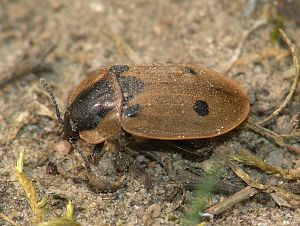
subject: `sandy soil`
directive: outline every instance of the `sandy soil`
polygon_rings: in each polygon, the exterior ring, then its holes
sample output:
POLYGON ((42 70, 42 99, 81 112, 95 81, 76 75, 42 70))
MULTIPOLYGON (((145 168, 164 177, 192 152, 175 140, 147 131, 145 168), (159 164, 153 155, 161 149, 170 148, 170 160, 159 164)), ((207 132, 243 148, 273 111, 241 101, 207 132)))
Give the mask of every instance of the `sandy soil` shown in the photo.
MULTIPOLYGON (((22 189, 17 182, 14 173, 15 162, 21 148, 25 148, 24 171, 34 182, 40 197, 48 195, 48 218, 62 215, 68 199, 74 202, 76 221, 84 225, 177 225, 192 197, 188 190, 186 201, 175 210, 176 202, 165 197, 171 178, 157 161, 143 153, 128 156, 128 161, 143 164, 142 171, 139 169, 118 173, 115 179, 125 174, 127 185, 112 193, 95 193, 85 181, 72 178, 62 173, 71 174, 85 179, 84 171, 76 171, 76 167, 81 166, 81 159, 73 152, 69 153, 61 144, 62 137, 50 101, 40 86, 39 77, 45 77, 52 87, 62 111, 65 110, 66 101, 70 92, 84 77, 87 71, 109 65, 134 63, 111 38, 107 31, 109 29, 119 35, 135 52, 140 58, 134 60, 146 63, 166 62, 181 63, 197 63, 223 73, 229 66, 245 34, 262 21, 266 21, 251 33, 245 41, 241 51, 242 63, 233 67, 228 74, 244 88, 248 95, 251 103, 251 116, 258 119, 263 119, 282 102, 289 90, 291 83, 291 57, 280 56, 274 52, 286 51, 280 43, 270 41, 270 35, 275 26, 273 22, 276 17, 276 6, 266 1, 257 1, 255 9, 251 10, 250 0, 231 0, 192 0, 188 1, 172 0, 158 1, 131 0, 115 1, 94 0, 88 1, 54 0, 36 1, 32 0, 22 1, 2 0, 0 4, 0 78, 1 82, 0 93, 0 211, 10 217, 20 225, 30 225, 31 213, 22 189), (25 61, 35 66, 13 80, 11 75, 17 74, 18 66, 25 61), (49 163, 55 164, 61 174, 48 174, 49 163), (53 46, 55 47, 43 60, 41 55, 53 46), (253 58, 253 52, 261 54, 253 58), (147 177, 152 179, 149 186, 147 177)), ((212 225, 295 225, 300 224, 299 212, 292 208, 280 207, 267 197, 256 197, 239 204, 208 223, 212 225)), ((223 144, 235 151, 246 144, 268 163, 285 168, 299 167, 298 155, 291 153, 249 130, 243 129, 220 140, 209 140, 209 149, 220 148, 223 144)), ((299 91, 286 110, 274 121, 268 124, 268 128, 278 133, 288 133, 298 126, 297 118, 299 114, 299 91)), ((156 145, 151 151, 160 158, 168 158, 175 171, 175 180, 186 177, 184 173, 187 165, 196 166, 200 160, 192 161, 180 152, 167 151, 162 147, 156 145)), ((282 12, 286 15, 283 19, 284 30, 296 45, 299 46, 300 31, 298 22, 300 13, 292 14, 298 7, 283 6, 282 12)), ((266 181, 273 180, 254 169, 247 168, 247 172, 266 181)), ((115 170, 101 165, 100 171, 106 175, 115 170)), ((86 155, 93 150, 92 146, 81 143, 86 155)), ((216 194, 211 201, 212 204, 225 197, 221 194, 216 194)), ((289 144, 299 147, 299 142, 292 140, 289 144)), ((11 225, 1 219, 0 225, 11 225)), ((277 179, 274 183, 287 183, 277 179)), ((147 150, 143 146, 138 149, 147 150)))

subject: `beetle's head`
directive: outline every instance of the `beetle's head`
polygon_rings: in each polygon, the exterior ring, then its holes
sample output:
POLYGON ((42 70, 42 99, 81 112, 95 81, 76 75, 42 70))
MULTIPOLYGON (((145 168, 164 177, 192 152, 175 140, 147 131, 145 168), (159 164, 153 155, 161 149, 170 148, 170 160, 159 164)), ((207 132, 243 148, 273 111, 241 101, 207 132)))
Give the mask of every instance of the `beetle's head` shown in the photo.
POLYGON ((77 125, 72 118, 68 109, 64 115, 64 119, 61 118, 60 112, 54 95, 51 89, 45 80, 45 79, 41 78, 40 81, 41 84, 50 97, 52 101, 53 105, 55 109, 57 118, 60 124, 64 125, 63 126, 64 139, 68 141, 77 152, 79 153, 83 160, 85 168, 89 177, 92 178, 92 173, 88 160, 83 154, 81 150, 79 149, 75 143, 79 138, 79 130, 77 125))
POLYGON ((51 89, 45 80, 46 79, 41 78, 40 81, 41 84, 51 99, 56 112, 57 120, 58 118, 59 123, 63 125, 63 129, 64 139, 68 141, 72 144, 74 144, 79 138, 79 131, 76 125, 71 118, 70 115, 69 111, 67 110, 64 115, 64 119, 62 119, 60 113, 59 108, 56 101, 55 97, 51 89))
POLYGON ((71 119, 70 114, 68 110, 67 110, 64 115, 63 126, 63 138, 68 141, 72 143, 76 142, 79 138, 79 131, 77 126, 75 122, 73 122, 72 117, 71 119))

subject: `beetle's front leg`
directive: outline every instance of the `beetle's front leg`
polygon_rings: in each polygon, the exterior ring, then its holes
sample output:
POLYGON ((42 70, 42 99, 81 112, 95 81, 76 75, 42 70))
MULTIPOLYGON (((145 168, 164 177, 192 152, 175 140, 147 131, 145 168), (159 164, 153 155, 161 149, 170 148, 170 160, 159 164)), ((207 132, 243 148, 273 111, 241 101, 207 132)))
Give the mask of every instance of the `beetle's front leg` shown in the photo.
POLYGON ((87 174, 90 184, 94 191, 99 192, 114 192, 121 188, 124 184, 125 176, 119 177, 115 167, 116 163, 116 158, 118 154, 122 148, 120 135, 111 139, 107 139, 103 145, 96 145, 93 153, 89 157, 89 164, 90 170, 87 170, 87 174))

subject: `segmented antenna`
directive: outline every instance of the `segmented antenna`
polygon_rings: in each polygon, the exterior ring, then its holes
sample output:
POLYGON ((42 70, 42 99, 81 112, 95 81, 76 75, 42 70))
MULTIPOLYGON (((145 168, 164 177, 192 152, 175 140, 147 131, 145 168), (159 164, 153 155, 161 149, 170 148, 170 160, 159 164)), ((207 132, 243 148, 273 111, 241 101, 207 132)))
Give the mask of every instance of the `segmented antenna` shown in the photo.
POLYGON ((62 120, 58 105, 56 101, 55 97, 52 91, 52 90, 44 78, 40 78, 40 83, 51 99, 52 101, 52 103, 55 109, 57 118, 60 124, 64 125, 64 121, 62 120))

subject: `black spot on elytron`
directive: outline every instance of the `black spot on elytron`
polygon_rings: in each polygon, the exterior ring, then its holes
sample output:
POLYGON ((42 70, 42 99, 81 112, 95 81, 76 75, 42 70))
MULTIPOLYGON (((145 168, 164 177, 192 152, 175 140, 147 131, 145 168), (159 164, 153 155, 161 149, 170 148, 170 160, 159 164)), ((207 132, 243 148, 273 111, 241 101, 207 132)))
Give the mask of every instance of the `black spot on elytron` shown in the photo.
POLYGON ((208 105, 205 101, 201 100, 197 100, 199 101, 196 101, 193 108, 195 112, 199 114, 201 116, 205 116, 209 114, 209 109, 208 105))
POLYGON ((184 72, 187 73, 194 75, 198 75, 198 72, 193 69, 194 68, 188 67, 183 67, 184 72))
POLYGON ((92 86, 86 90, 82 91, 73 102, 70 106, 67 111, 68 111, 70 123, 73 128, 75 125, 78 131, 87 130, 96 128, 99 123, 104 116, 113 109, 113 104, 115 95, 112 89, 107 80, 100 80, 92 86))
POLYGON ((123 101, 127 101, 137 94, 143 89, 144 85, 143 81, 140 80, 133 76, 123 77, 122 76, 117 78, 123 95, 123 101))
POLYGON ((117 76, 118 77, 119 75, 120 77, 122 73, 129 70, 129 66, 127 65, 113 65, 115 66, 111 66, 109 69, 109 73, 111 73, 117 76))
POLYGON ((132 106, 127 106, 123 108, 123 116, 126 117, 133 117, 137 116, 141 109, 141 106, 138 104, 136 104, 132 106))

